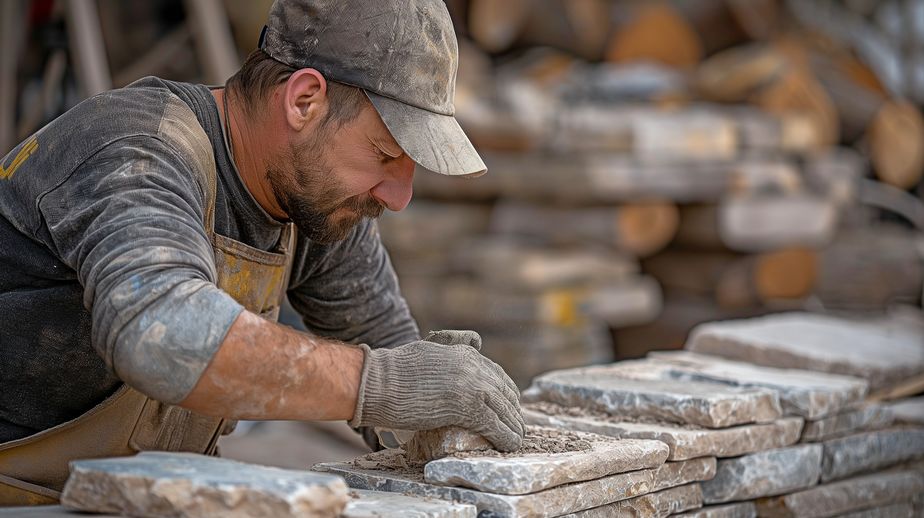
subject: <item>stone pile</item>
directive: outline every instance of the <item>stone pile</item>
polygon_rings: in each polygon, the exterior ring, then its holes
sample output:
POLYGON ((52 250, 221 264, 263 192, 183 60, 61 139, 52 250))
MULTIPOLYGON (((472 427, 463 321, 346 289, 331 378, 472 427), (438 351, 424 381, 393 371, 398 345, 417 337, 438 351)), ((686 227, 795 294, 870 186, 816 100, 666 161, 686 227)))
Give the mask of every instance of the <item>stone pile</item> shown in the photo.
POLYGON ((686 351, 652 352, 646 359, 550 372, 536 378, 524 396, 527 422, 572 430, 590 431, 611 437, 657 439, 670 445, 669 460, 717 456, 716 476, 700 483, 705 508, 685 513, 689 516, 830 516, 852 513, 881 516, 918 516, 924 513, 919 495, 924 489, 924 399, 920 398, 885 404, 865 403, 870 387, 881 389, 924 371, 924 334, 912 333, 913 328, 850 322, 816 315, 788 314, 745 321, 719 322, 703 325, 692 333, 686 351), (813 370, 795 369, 802 364, 813 370))

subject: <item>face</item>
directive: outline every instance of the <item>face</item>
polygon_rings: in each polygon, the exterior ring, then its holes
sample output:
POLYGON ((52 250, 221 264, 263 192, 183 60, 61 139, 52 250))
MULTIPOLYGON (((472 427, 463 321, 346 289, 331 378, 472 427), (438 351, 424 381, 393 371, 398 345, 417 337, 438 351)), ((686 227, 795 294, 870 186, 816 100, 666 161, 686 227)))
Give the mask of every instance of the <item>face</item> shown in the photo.
POLYGON ((288 149, 269 166, 267 178, 277 201, 302 234, 315 242, 330 243, 345 239, 362 218, 377 218, 386 209, 401 211, 411 199, 414 164, 393 138, 369 102, 355 119, 340 126, 322 123, 314 131, 306 132, 289 142, 288 149))

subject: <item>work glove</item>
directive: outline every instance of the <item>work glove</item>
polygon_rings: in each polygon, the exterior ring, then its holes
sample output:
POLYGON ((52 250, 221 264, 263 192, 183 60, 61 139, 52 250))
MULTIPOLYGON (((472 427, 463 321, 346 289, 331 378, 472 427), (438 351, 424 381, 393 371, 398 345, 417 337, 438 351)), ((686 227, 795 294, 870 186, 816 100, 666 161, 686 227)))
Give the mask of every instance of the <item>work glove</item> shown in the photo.
POLYGON ((501 451, 514 451, 521 445, 525 427, 519 404, 519 391, 501 367, 479 353, 481 342, 480 336, 472 331, 441 331, 430 334, 424 339, 390 349, 372 349, 362 344, 365 355, 356 411, 350 425, 354 427, 365 426, 405 430, 425 430, 448 426, 458 426, 482 435, 501 451))

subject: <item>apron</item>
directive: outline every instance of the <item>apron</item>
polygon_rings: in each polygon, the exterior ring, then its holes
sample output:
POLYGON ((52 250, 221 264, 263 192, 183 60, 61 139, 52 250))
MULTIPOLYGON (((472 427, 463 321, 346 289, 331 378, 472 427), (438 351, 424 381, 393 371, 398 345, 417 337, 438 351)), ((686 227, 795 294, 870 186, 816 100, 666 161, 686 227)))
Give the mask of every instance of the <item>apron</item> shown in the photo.
MULTIPOLYGON (((188 410, 154 400, 123 384, 117 391, 95 407, 77 418, 24 438, 0 444, 0 506, 44 505, 57 503, 69 473, 69 462, 78 459, 125 456, 148 450, 201 453, 215 456, 219 437, 233 431, 234 421, 200 415, 188 410)), ((205 223, 214 251, 218 287, 228 293, 248 310, 272 321, 277 320, 288 281, 294 251, 295 235, 294 225, 289 222, 282 230, 279 243, 273 252, 262 251, 214 232, 214 205, 217 173, 212 164, 208 187, 209 197, 205 223)))

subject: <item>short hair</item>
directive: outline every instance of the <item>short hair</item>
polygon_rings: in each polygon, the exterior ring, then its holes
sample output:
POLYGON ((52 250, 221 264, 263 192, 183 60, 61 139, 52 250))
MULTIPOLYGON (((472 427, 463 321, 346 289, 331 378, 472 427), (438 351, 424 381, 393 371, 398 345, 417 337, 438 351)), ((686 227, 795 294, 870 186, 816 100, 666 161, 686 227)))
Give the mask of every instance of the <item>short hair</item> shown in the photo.
MULTIPOLYGON (((274 59, 261 49, 256 49, 248 56, 242 66, 227 82, 226 87, 236 99, 240 100, 250 116, 255 115, 274 87, 285 82, 297 69, 274 59)), ((364 92, 358 87, 328 80, 327 85, 327 94, 329 101, 329 110, 322 124, 338 127, 356 118, 368 99, 364 92)))

